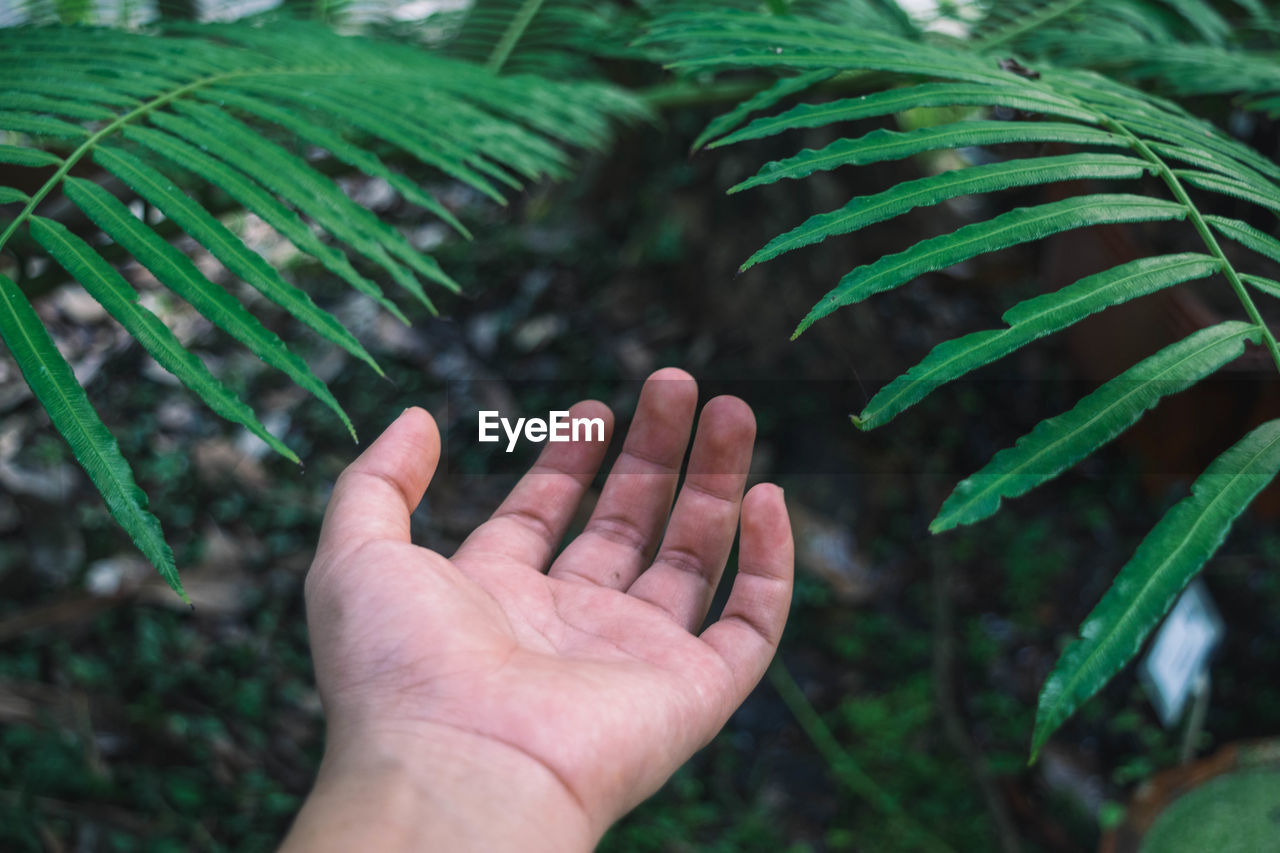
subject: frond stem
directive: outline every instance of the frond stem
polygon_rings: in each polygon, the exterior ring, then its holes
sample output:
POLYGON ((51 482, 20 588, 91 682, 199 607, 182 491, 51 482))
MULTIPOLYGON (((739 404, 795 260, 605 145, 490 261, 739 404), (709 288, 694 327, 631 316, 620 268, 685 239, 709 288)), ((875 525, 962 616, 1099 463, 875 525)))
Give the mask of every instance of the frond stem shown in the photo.
POLYGON ((1133 148, 1156 167, 1161 177, 1176 200, 1188 210, 1190 221, 1212 256, 1220 262, 1223 273, 1232 287, 1250 319, 1260 330, 1265 344, 1280 371, 1280 345, 1256 307, 1240 277, 1226 257, 1212 232, 1178 178, 1164 161, 1139 137, 1118 121, 1108 116, 1101 116, 1103 124, 1113 131, 1129 140, 1133 148))
POLYGON ((4 246, 21 224, 25 222, 48 193, 64 179, 74 165, 88 153, 102 140, 130 122, 155 110, 199 88, 234 76, 243 76, 246 72, 241 71, 209 76, 184 85, 161 95, 110 122, 90 136, 66 158, 57 170, 40 188, 0 236, 0 249, 4 246))
POLYGON ((543 0, 525 0, 495 46, 486 63, 486 67, 496 74, 500 71, 512 52, 543 4, 543 0))
POLYGON ((980 52, 989 50, 1014 39, 1054 19, 1062 16, 1089 1, 1087 0, 1069 0, 1056 6, 1048 6, 1014 24, 1009 25, 985 38, 981 39, 974 45, 974 49, 980 52))
POLYGON ((111 121, 90 136, 66 158, 54 174, 35 192, 22 210, 0 235, 0 250, 4 246, 22 224, 28 220, 42 200, 64 179, 73 167, 101 141, 136 119, 164 106, 201 88, 231 79, 264 75, 340 73, 348 69, 336 66, 332 68, 291 68, 287 67, 230 71, 201 78, 162 94, 111 121))

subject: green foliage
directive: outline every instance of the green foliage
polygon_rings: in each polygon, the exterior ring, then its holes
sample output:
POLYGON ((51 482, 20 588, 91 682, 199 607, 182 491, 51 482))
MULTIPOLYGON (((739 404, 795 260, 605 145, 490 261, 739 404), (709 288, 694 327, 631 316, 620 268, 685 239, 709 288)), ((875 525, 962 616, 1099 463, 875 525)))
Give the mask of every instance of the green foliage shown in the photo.
POLYGON ((0 275, 0 333, 32 390, 44 405, 54 425, 66 439, 75 456, 100 492, 112 514, 175 591, 187 601, 178 577, 171 549, 165 541, 158 520, 148 511, 146 496, 137 485, 130 468, 113 437, 98 417, 87 397, 32 307, 15 283, 0 275))
POLYGON ((494 71, 536 71, 545 75, 560 76, 583 71, 582 57, 602 49, 601 40, 609 40, 612 31, 605 15, 607 4, 595 4, 574 0, 488 0, 471 4, 456 36, 450 43, 450 54, 479 63, 494 71))
POLYGON ((1118 78, 1145 83, 1160 91, 1182 97, 1231 94, 1256 98, 1251 108, 1269 108, 1262 105, 1280 90, 1280 73, 1274 61, 1277 39, 1274 17, 1264 4, 1251 0, 1229 4, 1214 4, 1197 0, 1020 0, 1013 2, 990 3, 972 29, 974 48, 986 51, 1004 51, 1040 61, 1098 69, 1118 78))
POLYGON ((1258 344, 1261 334, 1253 324, 1229 321, 1201 330, 1147 358, 1101 386, 1066 413, 1044 421, 1012 447, 998 453, 986 467, 958 485, 930 527, 935 533, 984 519, 997 512, 1002 498, 1016 497, 1058 475, 1136 422, 1145 411, 1155 406, 1163 396, 1185 389, 1241 355, 1246 340, 1258 344))
MULTIPOLYGON (((931 526, 936 533, 995 514, 1003 499, 1017 496, 1051 479, 1113 439, 1165 396, 1189 387, 1240 356, 1247 342, 1265 347, 1280 370, 1280 348, 1249 293, 1280 294, 1275 283, 1234 266, 1217 241, 1222 236, 1272 259, 1280 258, 1280 242, 1239 220, 1211 215, 1191 199, 1186 187, 1280 211, 1280 167, 1169 101, 1096 74, 1037 63, 1032 70, 982 50, 1020 39, 1090 3, 1028 3, 1025 15, 973 43, 908 40, 886 32, 755 14, 713 13, 673 15, 654 24, 644 42, 669 53, 673 68, 712 71, 768 70, 784 76, 769 92, 808 92, 821 81, 874 79, 875 91, 852 98, 814 100, 746 122, 750 112, 775 108, 782 98, 761 99, 723 116, 705 136, 711 148, 922 107, 983 105, 1021 111, 1008 120, 958 115, 905 132, 878 129, 769 163, 730 190, 735 192, 850 165, 864 165, 950 148, 1050 142, 1054 150, 928 175, 816 215, 762 247, 742 268, 964 194, 1071 181, 1158 179, 1160 190, 1149 195, 1089 193, 996 214, 853 269, 801 320, 795 335, 836 310, 906 284, 924 274, 1014 245, 1037 242, 1071 229, 1105 223, 1188 222, 1204 251, 1157 255, 1125 263, 1014 306, 1005 313, 1006 328, 978 332, 937 345, 927 357, 878 392, 853 422, 863 430, 881 426, 944 384, 1101 310, 1182 282, 1215 276, 1234 292, 1244 318, 1201 330, 1136 364, 1057 417, 1049 418, 954 489, 931 526), (1123 153, 1094 153, 1095 148, 1122 149, 1123 153), (1064 144, 1086 150, 1063 155, 1064 144)), ((1274 421, 1256 430, 1212 464, 1182 501, 1150 532, 1062 658, 1041 693, 1032 756, 1058 726, 1135 655, 1146 635, 1221 543, 1232 523, 1277 471, 1274 421)), ((1195 2, 1170 3, 1201 40, 1224 52, 1229 29, 1211 8, 1195 2)), ((1186 93, 1176 74, 1152 71, 1169 91, 1186 93)), ((1270 84, 1238 79, 1234 91, 1265 91, 1270 84)))
MULTIPOLYGON (((223 287, 212 281, 156 228, 105 187, 112 176, 213 255, 228 271, 381 375, 381 370, 350 330, 283 277, 218 218, 208 191, 213 187, 264 220, 302 252, 407 323, 403 310, 384 291, 384 280, 434 314, 427 288, 459 289, 434 259, 415 248, 404 235, 349 198, 329 174, 349 168, 386 181, 402 197, 466 235, 466 228, 403 167, 434 170, 496 200, 528 181, 568 174, 566 147, 598 147, 606 142, 611 119, 643 115, 635 99, 603 85, 496 76, 486 69, 398 43, 339 36, 319 25, 282 19, 269 26, 184 24, 160 34, 63 27, 0 29, 0 62, 6 69, 5 91, 0 97, 0 159, 15 177, 27 169, 46 169, 35 193, 0 186, 0 204, 15 205, 0 234, 0 244, 46 252, 78 280, 151 354, 219 414, 244 426, 295 463, 299 457, 264 428, 252 410, 181 345, 95 247, 98 230, 220 329, 324 403, 356 435, 341 405, 303 360, 223 287), (93 224, 85 233, 42 214, 60 200, 68 202, 93 224)), ((6 279, 0 331, 33 390, 131 537, 180 594, 174 561, 126 463, 40 324, 20 284, 6 279)))
MULTIPOLYGON (((921 109, 965 107, 906 130, 875 129, 768 163, 730 192, 797 181, 831 170, 980 146, 994 155, 986 162, 909 180, 810 217, 748 257, 742 268, 966 195, 1088 181, 1084 193, 1000 212, 851 270, 799 322, 796 335, 835 311, 969 259, 1097 224, 1153 223, 1194 233, 1195 248, 1132 260, 1008 308, 1003 326, 943 342, 877 393, 853 420, 863 430, 887 423, 940 387, 1103 310, 1184 282, 1211 279, 1233 292, 1243 317, 1197 332, 1134 365, 1057 417, 1049 418, 954 489, 932 524, 935 532, 973 523, 1097 451, 1164 398, 1210 376, 1252 345, 1266 347, 1280 369, 1280 348, 1252 299, 1280 296, 1280 283, 1229 261, 1219 239, 1280 262, 1280 240, 1238 219, 1211 214, 1197 199, 1229 199, 1280 212, 1280 166, 1166 98, 1233 94, 1242 109, 1275 110, 1280 88, 1272 53, 1279 30, 1262 4, 1242 1, 1232 17, 1202 0, 1038 0, 942 7, 938 20, 921 22, 887 0, 720 3, 720 11, 667 12, 690 6, 659 0, 626 7, 564 0, 494 0, 473 4, 436 53, 406 43, 335 34, 317 23, 266 16, 248 25, 177 24, 147 33, 64 27, 0 30, 0 60, 8 70, 0 102, 0 163, 38 180, 0 188, 7 217, 0 245, 48 255, 69 272, 162 364, 218 414, 247 428, 292 462, 299 457, 146 308, 100 247, 111 242, 246 349, 326 405, 354 437, 354 428, 335 396, 287 344, 170 242, 177 228, 258 292, 380 375, 382 370, 351 332, 256 253, 220 216, 229 203, 254 214, 334 276, 407 323, 404 300, 434 313, 434 295, 460 289, 438 262, 345 193, 333 175, 353 171, 384 181, 403 199, 467 237, 467 227, 416 178, 421 169, 460 183, 497 202, 529 181, 570 174, 566 148, 603 146, 612 120, 644 115, 637 99, 612 86, 569 81, 591 70, 590 58, 662 56, 694 90, 715 73, 776 76, 709 125, 693 147, 717 148, 921 109), (626 41, 638 21, 659 14, 634 45, 626 41), (931 32, 940 23, 960 24, 970 38, 931 32), (1100 182, 1131 182, 1127 192, 1095 192, 1100 182), (156 215, 138 217, 126 202, 144 201, 156 215), (823 97, 784 107, 806 91, 823 97)), ((1044 688, 1034 748, 1128 661, 1177 593, 1214 552, 1236 518, 1276 471, 1271 455, 1259 446, 1266 425, 1223 454, 1138 548, 1044 688)), ((7 309, 0 332, 34 391, 126 530, 177 590, 175 563, 124 459, 31 308, 21 274, 0 281, 7 309)), ((66 24, 99 20, 92 2, 49 3, 39 13, 66 24)), ((353 15, 354 3, 289 3, 291 11, 325 22, 353 15)), ((187 3, 161 18, 190 20, 187 3)))
POLYGON ((1097 692, 1141 647, 1142 641, 1225 538, 1233 521, 1280 470, 1280 421, 1271 421, 1255 429, 1216 459, 1192 485, 1192 494, 1173 507, 1146 537, 1129 562, 1120 571, 1112 586, 1081 627, 1081 638, 1066 649, 1042 689, 1032 746, 1033 758, 1051 734, 1079 704, 1097 692))

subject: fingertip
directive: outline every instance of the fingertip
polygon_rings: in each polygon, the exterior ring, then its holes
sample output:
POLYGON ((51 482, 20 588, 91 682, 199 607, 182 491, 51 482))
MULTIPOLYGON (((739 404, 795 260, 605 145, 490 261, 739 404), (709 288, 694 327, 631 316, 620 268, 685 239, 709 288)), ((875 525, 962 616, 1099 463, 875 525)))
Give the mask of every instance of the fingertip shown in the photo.
POLYGON ((441 437, 435 418, 426 410, 418 406, 406 407, 353 464, 362 467, 368 466, 394 476, 400 475, 415 488, 417 481, 423 480, 423 490, 438 466, 441 450, 441 437))
POLYGON ((750 502, 753 508, 758 504, 760 509, 766 509, 771 506, 782 511, 785 518, 786 514, 786 506, 785 493, 782 487, 774 483, 763 482, 755 485, 748 491, 744 499, 744 505, 750 502))
POLYGON ((657 394, 665 406, 676 408, 682 411, 687 411, 687 415, 691 419, 696 408, 698 396, 698 386, 694 377, 682 369, 674 367, 666 367, 655 371, 647 377, 641 392, 641 397, 657 394))
POLYGON ((721 395, 710 400, 703 408, 699 423, 699 429, 711 428, 729 440, 753 442, 756 431, 756 421, 754 413, 750 405, 740 398, 732 395, 721 395))
POLYGON ((438 428, 433 416, 426 410, 419 406, 409 406, 404 409, 395 421, 407 420, 410 423, 418 426, 418 428, 427 428, 438 433, 438 428))
POLYGON ((749 544, 752 558, 756 557, 757 553, 770 555, 771 559, 762 561, 773 570, 768 573, 778 576, 789 573, 793 570, 794 558, 794 543, 784 490, 774 483, 760 483, 750 489, 743 498, 742 519, 744 546, 749 544))
POLYGON ((375 539, 386 539, 408 542, 410 537, 410 515, 420 501, 436 470, 441 450, 440 435, 434 419, 426 410, 416 406, 405 409, 339 476, 331 495, 321 533, 320 548, 338 548, 375 539))
POLYGON ((614 424, 614 416, 610 407, 601 401, 593 399, 586 399, 571 405, 569 411, 571 417, 602 418, 605 423, 607 435, 611 434, 614 424))
POLYGON ((678 381, 697 382, 691 374, 680 368, 673 366, 668 366, 657 370, 650 374, 646 381, 678 381))

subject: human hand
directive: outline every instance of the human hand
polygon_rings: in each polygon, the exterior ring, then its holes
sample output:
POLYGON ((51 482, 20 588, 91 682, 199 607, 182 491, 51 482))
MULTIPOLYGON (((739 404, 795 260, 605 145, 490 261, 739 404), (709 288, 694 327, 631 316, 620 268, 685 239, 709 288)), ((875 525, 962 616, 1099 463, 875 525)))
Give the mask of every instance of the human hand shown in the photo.
POLYGON ((334 489, 305 591, 317 679, 329 725, 325 760, 314 792, 289 838, 298 849, 344 848, 371 837, 360 828, 377 815, 385 832, 375 850, 432 841, 442 849, 588 850, 613 821, 654 791, 718 731, 759 680, 776 650, 791 598, 793 547, 782 491, 762 484, 742 497, 756 429, 751 409, 736 397, 715 398, 702 411, 683 489, 670 510, 697 403, 697 386, 685 372, 666 368, 645 382, 631 430, 584 531, 551 560, 607 449, 613 416, 598 402, 578 403, 570 417, 604 417, 606 442, 550 444, 494 514, 448 558, 410 543, 410 519, 436 467, 441 444, 433 419, 422 409, 408 409, 341 475, 334 489), (732 546, 741 515, 739 571, 721 619, 699 633, 732 546))

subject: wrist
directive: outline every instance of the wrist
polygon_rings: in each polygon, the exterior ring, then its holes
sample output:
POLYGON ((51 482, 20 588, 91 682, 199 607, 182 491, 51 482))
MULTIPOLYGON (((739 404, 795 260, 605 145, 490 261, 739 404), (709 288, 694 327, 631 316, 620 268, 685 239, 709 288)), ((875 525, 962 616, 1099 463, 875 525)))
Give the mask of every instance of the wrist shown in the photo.
POLYGON ((608 825, 596 825, 572 792, 548 767, 516 748, 480 736, 433 724, 415 724, 413 731, 373 733, 331 729, 317 781, 284 846, 285 851, 347 850, 369 845, 371 831, 377 836, 377 850, 522 851, 591 851, 608 825))

